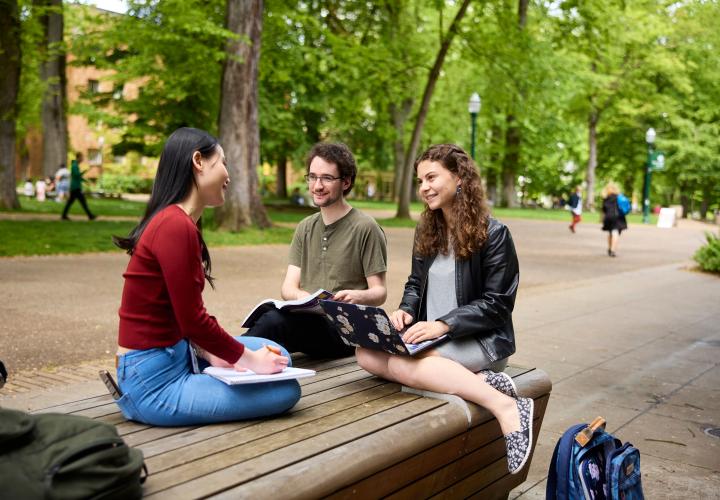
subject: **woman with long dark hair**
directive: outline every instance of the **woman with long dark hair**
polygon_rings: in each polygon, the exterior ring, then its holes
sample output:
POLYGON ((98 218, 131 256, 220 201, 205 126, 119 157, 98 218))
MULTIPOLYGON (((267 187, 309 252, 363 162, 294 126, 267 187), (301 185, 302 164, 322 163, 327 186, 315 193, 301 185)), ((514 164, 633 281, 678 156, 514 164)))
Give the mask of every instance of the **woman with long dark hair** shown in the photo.
POLYGON ((502 372, 509 356, 516 351, 511 315, 519 282, 518 261, 509 229, 489 215, 481 182, 474 163, 464 150, 454 145, 443 144, 430 147, 414 162, 419 194, 426 206, 416 231, 411 274, 406 284, 400 308, 390 315, 391 324, 399 331, 411 324, 403 336, 404 342, 417 343, 447 334, 450 339, 430 351, 414 357, 394 355, 358 348, 357 357, 360 365, 373 374, 419 389, 454 394, 487 408, 498 419, 505 438, 510 473, 520 472, 531 451, 533 399, 519 397, 512 379, 502 372))
POLYGON ((202 298, 205 279, 212 285, 210 254, 202 237, 200 220, 204 207, 223 205, 229 179, 223 150, 214 137, 198 129, 180 128, 169 137, 162 152, 152 192, 144 217, 126 238, 115 238, 115 243, 132 255, 126 271, 121 305, 117 357, 117 374, 122 396, 117 402, 126 418, 150 424, 171 426, 192 425, 261 417, 283 412, 294 406, 300 396, 299 384, 295 380, 258 384, 230 386, 207 375, 199 374, 193 366, 196 358, 200 358, 200 364, 227 367, 264 374, 279 372, 289 363, 289 354, 280 346, 265 339, 230 336, 206 310, 202 298))

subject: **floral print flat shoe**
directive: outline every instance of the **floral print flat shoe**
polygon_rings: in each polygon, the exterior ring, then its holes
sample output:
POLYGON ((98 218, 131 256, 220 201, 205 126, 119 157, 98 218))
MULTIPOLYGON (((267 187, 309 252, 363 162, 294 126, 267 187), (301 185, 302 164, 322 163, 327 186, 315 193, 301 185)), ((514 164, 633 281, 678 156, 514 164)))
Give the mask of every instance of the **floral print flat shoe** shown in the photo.
POLYGON ((518 398, 516 402, 520 418, 521 428, 519 431, 512 432, 504 436, 506 447, 509 474, 515 474, 519 472, 526 463, 530 455, 532 448, 532 426, 534 407, 534 401, 530 398, 518 398))
POLYGON ((490 370, 481 370, 479 373, 484 375, 486 383, 498 391, 510 397, 517 399, 518 395, 516 386, 512 378, 507 374, 503 372, 494 372, 490 370))

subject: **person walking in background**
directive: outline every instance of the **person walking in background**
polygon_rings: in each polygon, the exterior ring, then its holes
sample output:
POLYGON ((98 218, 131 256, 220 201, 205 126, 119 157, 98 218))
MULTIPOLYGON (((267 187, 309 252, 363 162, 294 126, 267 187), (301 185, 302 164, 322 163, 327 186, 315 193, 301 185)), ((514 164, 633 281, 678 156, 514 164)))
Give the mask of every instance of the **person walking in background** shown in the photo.
POLYGON ((65 201, 69 194, 70 180, 70 172, 63 162, 60 166, 55 175, 56 196, 55 201, 60 202, 65 201))
POLYGON ((582 207, 582 190, 581 186, 577 186, 575 190, 571 196, 568 203, 572 216, 572 221, 569 228, 572 233, 575 233, 575 226, 581 221, 582 207))
POLYGON ((601 194, 603 199, 602 205, 603 217, 603 222, 602 231, 608 231, 608 247, 607 252, 609 257, 616 257, 616 251, 620 235, 622 231, 627 229, 627 224, 625 216, 620 209, 618 205, 618 200, 619 188, 615 183, 611 182, 606 185, 601 194))
POLYGON ((85 172, 81 172, 79 166, 83 159, 83 154, 78 152, 76 155, 76 159, 71 162, 70 181, 70 195, 64 208, 61 219, 65 220, 69 220, 67 215, 70 208, 76 199, 80 202, 90 221, 93 220, 97 217, 88 208, 86 200, 82 191, 82 183, 86 180, 82 177, 85 172))

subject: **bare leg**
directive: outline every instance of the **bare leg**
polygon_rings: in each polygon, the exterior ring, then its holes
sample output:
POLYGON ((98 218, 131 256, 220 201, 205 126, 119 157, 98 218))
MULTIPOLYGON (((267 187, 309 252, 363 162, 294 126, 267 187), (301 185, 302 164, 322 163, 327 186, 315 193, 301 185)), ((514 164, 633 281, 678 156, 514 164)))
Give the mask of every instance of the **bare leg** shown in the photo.
POLYGON ((489 410, 497 419, 504 435, 521 430, 520 420, 516 401, 494 389, 484 382, 484 377, 479 377, 456 362, 431 353, 421 358, 389 355, 381 352, 358 349, 358 362, 365 370, 380 376, 415 388, 437 392, 457 395, 466 400, 471 401, 489 410))

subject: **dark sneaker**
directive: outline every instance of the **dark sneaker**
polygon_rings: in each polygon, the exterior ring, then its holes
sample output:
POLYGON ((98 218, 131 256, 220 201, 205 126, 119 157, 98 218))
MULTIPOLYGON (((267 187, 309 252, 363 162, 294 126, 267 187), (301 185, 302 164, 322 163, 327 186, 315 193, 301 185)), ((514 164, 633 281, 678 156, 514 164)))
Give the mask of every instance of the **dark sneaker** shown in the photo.
POLYGON ((532 450, 532 427, 534 407, 534 401, 530 398, 520 398, 516 401, 520 419, 521 429, 504 436, 506 447, 509 474, 515 474, 521 471, 528 460, 532 450))
POLYGON ((498 391, 510 397, 517 399, 518 397, 517 388, 512 378, 504 372, 494 372, 490 370, 482 370, 478 373, 484 374, 486 383, 498 391))

